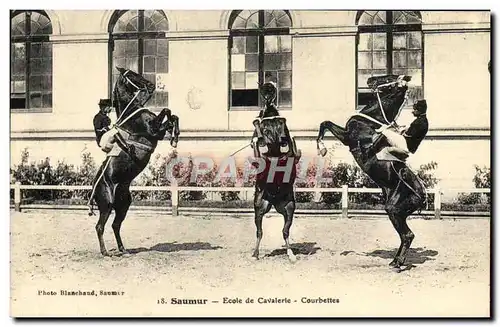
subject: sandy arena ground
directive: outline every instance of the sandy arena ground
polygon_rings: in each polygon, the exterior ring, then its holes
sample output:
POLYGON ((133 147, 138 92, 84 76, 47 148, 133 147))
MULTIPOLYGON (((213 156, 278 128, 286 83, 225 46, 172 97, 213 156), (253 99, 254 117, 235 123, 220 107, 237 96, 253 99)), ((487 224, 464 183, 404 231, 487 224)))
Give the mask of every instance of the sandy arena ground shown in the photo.
MULTIPOLYGON (((433 220, 411 219, 409 225, 416 235, 408 260, 414 267, 398 274, 387 267, 399 244, 398 236, 387 218, 363 219, 296 218, 290 232, 298 261, 291 264, 282 248, 282 217, 273 214, 264 220, 264 236, 261 246, 261 260, 250 259, 256 236, 253 218, 224 217, 213 215, 205 217, 173 217, 163 214, 130 212, 122 227, 122 238, 131 255, 106 258, 101 256, 95 231, 96 217, 89 217, 84 211, 34 211, 11 212, 11 315, 16 316, 306 316, 358 317, 375 316, 490 316, 490 220, 483 218, 433 220), (97 292, 95 296, 62 296, 60 290, 97 292), (206 304, 174 304, 175 299, 207 299, 206 304), (268 298, 288 298, 291 303, 258 303, 268 298), (224 297, 241 299, 243 303, 224 304, 224 297), (320 298, 339 303, 302 303, 320 298), (114 292, 120 295, 102 295, 101 291, 114 292), (254 300, 254 304, 244 304, 248 297, 254 300), (43 295, 52 291, 57 295, 43 295)), ((111 226, 113 214, 106 226, 105 239, 108 250, 117 249, 111 226)))

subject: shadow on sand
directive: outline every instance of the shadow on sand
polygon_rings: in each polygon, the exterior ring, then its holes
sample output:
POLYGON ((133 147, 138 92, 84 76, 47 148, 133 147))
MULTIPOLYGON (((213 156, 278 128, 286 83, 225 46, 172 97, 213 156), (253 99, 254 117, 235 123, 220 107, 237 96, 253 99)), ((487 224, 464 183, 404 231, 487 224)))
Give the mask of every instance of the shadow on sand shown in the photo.
MULTIPOLYGON (((408 250, 406 262, 408 264, 422 264, 429 260, 436 260, 432 257, 438 256, 438 252, 434 250, 430 250, 421 248, 411 248, 408 250)), ((396 254, 398 249, 396 248, 392 250, 375 250, 370 252, 363 255, 374 257, 380 257, 378 258, 388 259, 392 260, 396 254)))
POLYGON ((213 246, 207 242, 202 242, 180 243, 173 242, 171 243, 161 243, 154 246, 150 248, 144 248, 144 247, 126 250, 131 254, 137 254, 137 253, 154 251, 163 252, 170 252, 189 251, 212 250, 217 250, 223 248, 219 246, 213 246))
MULTIPOLYGON (((300 254, 305 255, 312 255, 316 253, 316 251, 322 248, 314 246, 318 243, 314 242, 305 242, 301 243, 296 243, 290 244, 291 247, 294 254, 296 255, 300 254)), ((284 248, 280 249, 276 249, 274 250, 270 253, 264 256, 267 257, 271 257, 275 256, 286 255, 286 250, 287 249, 284 248)))

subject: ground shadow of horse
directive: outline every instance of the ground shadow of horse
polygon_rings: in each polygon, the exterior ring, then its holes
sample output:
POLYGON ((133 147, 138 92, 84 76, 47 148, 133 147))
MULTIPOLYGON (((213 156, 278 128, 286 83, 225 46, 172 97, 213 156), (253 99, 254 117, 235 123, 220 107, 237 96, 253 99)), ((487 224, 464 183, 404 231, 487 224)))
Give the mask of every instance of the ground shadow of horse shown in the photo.
POLYGON ((129 254, 137 254, 137 253, 154 251, 163 252, 170 252, 189 251, 212 250, 217 250, 223 248, 219 246, 213 246, 207 242, 201 242, 179 243, 173 242, 171 243, 161 243, 157 244, 150 248, 144 248, 144 247, 132 249, 128 249, 129 254))
MULTIPOLYGON (((295 255, 299 254, 306 255, 312 255, 316 253, 317 251, 321 249, 320 247, 316 247, 317 242, 304 242, 302 243, 294 243, 290 245, 290 246, 292 250, 295 255)), ((274 256, 287 255, 286 248, 282 248, 284 249, 276 249, 274 250, 270 253, 264 256, 267 257, 272 257, 274 256)))
MULTIPOLYGON (((432 257, 438 256, 438 251, 428 249, 424 250, 425 249, 418 247, 420 248, 411 248, 408 250, 407 263, 410 264, 422 264, 429 260, 436 260, 432 257)), ((396 249, 390 250, 375 250, 364 255, 374 257, 379 257, 385 259, 391 259, 395 256, 398 249, 394 248, 396 249)))

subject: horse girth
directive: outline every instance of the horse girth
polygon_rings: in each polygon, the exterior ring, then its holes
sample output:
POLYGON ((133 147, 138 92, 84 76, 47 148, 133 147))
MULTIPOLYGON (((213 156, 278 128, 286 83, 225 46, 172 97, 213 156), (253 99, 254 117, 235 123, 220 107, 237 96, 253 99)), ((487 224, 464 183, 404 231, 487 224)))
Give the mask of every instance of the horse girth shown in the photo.
POLYGON ((138 140, 134 140, 133 138, 139 135, 130 132, 118 126, 118 130, 126 142, 127 144, 131 144, 135 147, 149 153, 153 153, 156 147, 151 144, 147 144, 145 143, 138 140))

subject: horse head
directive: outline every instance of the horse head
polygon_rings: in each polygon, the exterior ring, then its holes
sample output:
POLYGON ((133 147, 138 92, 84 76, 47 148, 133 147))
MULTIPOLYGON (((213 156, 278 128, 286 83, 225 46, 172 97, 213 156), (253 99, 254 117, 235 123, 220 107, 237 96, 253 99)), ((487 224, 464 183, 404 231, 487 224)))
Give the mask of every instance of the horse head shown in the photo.
POLYGON ((145 103, 149 100, 155 90, 155 85, 136 72, 119 67, 115 67, 120 73, 113 92, 113 104, 116 108, 117 120, 117 124, 123 129, 134 135, 140 135, 155 144, 159 140, 163 139, 169 131, 172 146, 176 147, 179 133, 178 122, 178 118, 174 115, 172 115, 170 109, 164 108, 158 115, 143 107, 145 103))
POLYGON ((146 79, 141 75, 131 70, 118 67, 115 68, 120 72, 120 74, 116 82, 113 94, 113 104, 116 109, 117 116, 120 117, 124 111, 134 110, 145 105, 145 104, 150 98, 155 90, 155 85, 146 79))
POLYGON ((385 124, 390 124, 396 120, 405 102, 408 88, 407 83, 411 80, 411 76, 401 75, 383 75, 370 77, 367 81, 368 86, 371 88, 376 98, 369 104, 362 109, 361 109, 360 113, 365 114, 385 124))

